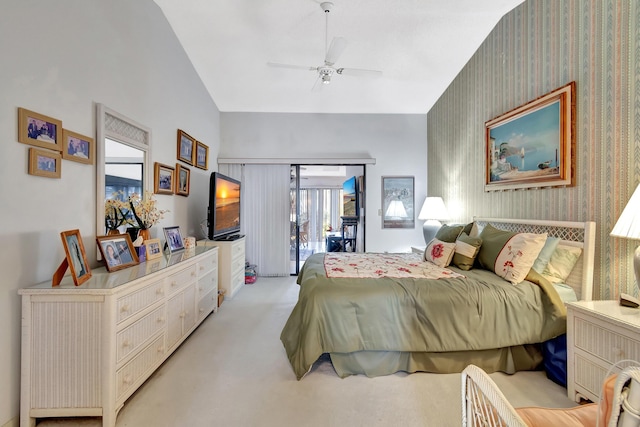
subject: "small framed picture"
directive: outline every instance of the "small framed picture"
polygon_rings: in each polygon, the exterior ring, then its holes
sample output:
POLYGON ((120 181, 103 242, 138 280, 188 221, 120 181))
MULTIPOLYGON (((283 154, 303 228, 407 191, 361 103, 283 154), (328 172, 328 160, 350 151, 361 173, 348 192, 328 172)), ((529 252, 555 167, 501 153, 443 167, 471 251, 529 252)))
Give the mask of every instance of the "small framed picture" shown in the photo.
POLYGON ((163 228, 166 240, 167 245, 171 253, 178 251, 184 250, 184 245, 181 234, 179 226, 174 226, 172 227, 167 227, 163 228))
POLYGON ((184 196, 188 196, 190 187, 190 169, 184 167, 179 164, 176 164, 176 171, 177 179, 176 194, 184 196))
POLYGON ((61 178, 61 153, 34 148, 30 148, 29 152, 28 173, 32 175, 53 178, 61 178))
POLYGON ((162 255, 161 244, 160 239, 151 239, 143 241, 146 248, 146 256, 147 260, 150 260, 158 258, 162 255))
POLYGON ((87 261, 85 249, 78 229, 61 232, 61 237, 66 256, 66 259, 75 285, 78 286, 82 284, 92 276, 90 268, 87 261))
POLYGON ((98 246, 106 265, 107 270, 110 272, 126 268, 138 264, 138 257, 129 235, 125 233, 126 234, 101 236, 96 238, 98 246))
POLYGON ((156 162, 154 165, 154 194, 173 194, 174 190, 175 172, 175 168, 162 164, 156 162))
POLYGON ((199 141, 196 141, 196 146, 195 167, 206 170, 208 169, 208 146, 204 144, 199 141))
POLYGON ((178 128, 177 137, 177 159, 190 165, 194 165, 194 159, 196 144, 196 140, 185 132, 179 129, 178 128))
POLYGON ((62 121, 22 108, 18 108, 18 141, 27 144, 60 152, 62 149, 60 140, 62 131, 62 121))
POLYGON ((69 160, 87 164, 93 164, 95 155, 95 146, 94 139, 65 129, 63 129, 62 146, 62 159, 69 160))

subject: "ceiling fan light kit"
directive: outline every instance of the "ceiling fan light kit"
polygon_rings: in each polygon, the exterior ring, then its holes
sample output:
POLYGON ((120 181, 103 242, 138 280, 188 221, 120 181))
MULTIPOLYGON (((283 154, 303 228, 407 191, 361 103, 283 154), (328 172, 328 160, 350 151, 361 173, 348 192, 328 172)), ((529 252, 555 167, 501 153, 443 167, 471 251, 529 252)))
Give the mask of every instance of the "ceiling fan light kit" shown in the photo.
POLYGON ((272 67, 294 69, 299 69, 311 71, 315 71, 318 75, 312 90, 317 91, 323 86, 318 84, 320 81, 323 85, 327 85, 331 83, 331 79, 334 74, 344 74, 358 76, 382 76, 382 71, 364 69, 348 68, 336 68, 334 65, 342 54, 348 44, 347 40, 342 37, 334 37, 328 49, 328 15, 334 5, 332 2, 323 2, 319 5, 325 13, 325 53, 324 64, 316 67, 310 66, 304 66, 269 62, 266 64, 272 67))

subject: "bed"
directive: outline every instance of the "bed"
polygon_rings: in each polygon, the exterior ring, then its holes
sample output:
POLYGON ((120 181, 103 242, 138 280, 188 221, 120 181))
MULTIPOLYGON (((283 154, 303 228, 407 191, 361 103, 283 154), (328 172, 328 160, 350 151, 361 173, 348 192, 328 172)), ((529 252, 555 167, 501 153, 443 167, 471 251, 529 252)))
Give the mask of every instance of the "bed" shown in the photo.
MULTIPOLYGON (((311 256, 305 263, 297 279, 300 288, 298 300, 280 336, 296 377, 300 379, 310 371, 313 365, 323 354, 328 353, 339 377, 358 374, 374 377, 402 371, 411 373, 421 371, 443 373, 461 372, 468 364, 473 363, 488 372, 501 371, 509 373, 536 368, 543 361, 539 344, 564 333, 566 329, 566 311, 556 287, 531 270, 524 281, 515 285, 484 269, 474 268, 467 271, 449 265, 445 270, 435 269, 418 254, 331 254, 318 253, 311 256), (390 258, 406 263, 407 268, 395 266, 390 258), (425 270, 427 278, 419 276, 418 270, 425 270), (370 268, 378 262, 381 269, 370 268)), ((595 222, 579 222, 474 218, 474 223, 482 230, 501 230, 505 232, 545 234, 559 241, 558 248, 580 248, 580 255, 563 285, 571 290, 576 299, 592 299, 595 222)))

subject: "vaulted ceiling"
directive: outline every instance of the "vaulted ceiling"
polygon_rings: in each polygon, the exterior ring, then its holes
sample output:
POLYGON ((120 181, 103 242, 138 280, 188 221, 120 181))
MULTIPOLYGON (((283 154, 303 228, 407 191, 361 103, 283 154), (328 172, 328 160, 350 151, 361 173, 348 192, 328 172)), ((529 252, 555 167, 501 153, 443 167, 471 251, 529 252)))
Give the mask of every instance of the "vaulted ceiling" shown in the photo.
POLYGON ((524 0, 334 0, 332 10, 326 14, 319 0, 156 0, 220 111, 229 112, 373 113, 396 114, 426 114, 502 17, 524 0), (382 71, 382 75, 359 76, 333 73, 330 84, 316 84, 318 70, 269 67, 268 62, 290 64, 309 68, 324 65, 326 46, 335 37, 344 37, 348 43, 333 68, 353 68, 382 71))

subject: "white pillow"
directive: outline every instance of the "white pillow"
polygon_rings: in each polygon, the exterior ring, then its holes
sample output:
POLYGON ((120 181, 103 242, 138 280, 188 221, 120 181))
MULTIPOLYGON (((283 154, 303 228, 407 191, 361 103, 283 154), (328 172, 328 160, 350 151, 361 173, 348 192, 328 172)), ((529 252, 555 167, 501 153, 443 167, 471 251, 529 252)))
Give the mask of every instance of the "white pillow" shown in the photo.
POLYGON ((424 260, 443 268, 449 265, 455 251, 456 244, 444 242, 435 238, 430 241, 425 250, 424 255, 424 260))
POLYGON ((577 247, 560 245, 556 248, 542 274, 543 276, 552 283, 566 283, 566 279, 570 274, 578 260, 582 252, 582 249, 577 247))
POLYGON ((524 280, 539 254, 547 239, 547 234, 522 233, 518 233, 507 242, 498 255, 495 262, 495 274, 501 277, 515 285, 520 283, 524 280))

